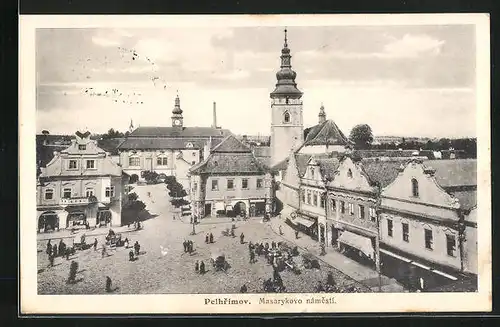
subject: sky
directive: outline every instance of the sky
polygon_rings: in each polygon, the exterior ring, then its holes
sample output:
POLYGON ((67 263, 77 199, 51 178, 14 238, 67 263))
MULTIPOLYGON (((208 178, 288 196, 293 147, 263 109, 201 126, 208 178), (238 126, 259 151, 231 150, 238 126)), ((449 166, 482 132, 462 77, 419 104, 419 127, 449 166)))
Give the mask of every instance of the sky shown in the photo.
MULTIPOLYGON (((53 134, 71 134, 84 128, 94 133, 104 133, 110 128, 126 131, 132 119, 135 126, 169 126, 176 93, 180 97, 185 126, 211 126, 213 101, 217 103, 217 124, 237 134, 270 134, 271 107, 269 93, 274 90, 284 36, 283 27, 249 27, 179 28, 145 29, 88 28, 76 29, 36 29, 37 133, 44 129, 53 134)), ((317 124, 320 105, 324 105, 328 120, 332 118, 347 135, 356 124, 370 124, 375 135, 446 137, 474 137, 476 133, 475 29, 473 25, 428 25, 424 26, 288 26, 288 45, 291 50, 293 70, 297 72, 296 82, 303 95, 305 128, 317 124)))

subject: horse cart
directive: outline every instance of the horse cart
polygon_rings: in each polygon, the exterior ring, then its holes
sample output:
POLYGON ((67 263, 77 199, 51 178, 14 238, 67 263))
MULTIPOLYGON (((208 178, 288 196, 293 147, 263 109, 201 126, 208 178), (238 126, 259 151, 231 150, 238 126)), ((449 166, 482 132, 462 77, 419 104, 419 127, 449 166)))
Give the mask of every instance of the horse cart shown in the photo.
POLYGON ((213 267, 215 270, 216 271, 222 271, 226 272, 229 267, 229 265, 225 258, 225 255, 222 253, 213 253, 211 258, 211 262, 213 267))
POLYGON ((111 248, 115 247, 119 247, 124 245, 124 240, 122 240, 122 235, 120 234, 115 233, 111 228, 106 237, 106 245, 110 246, 111 248))
POLYGON ((76 234, 73 239, 73 249, 76 250, 82 250, 86 249, 86 234, 83 232, 76 234))

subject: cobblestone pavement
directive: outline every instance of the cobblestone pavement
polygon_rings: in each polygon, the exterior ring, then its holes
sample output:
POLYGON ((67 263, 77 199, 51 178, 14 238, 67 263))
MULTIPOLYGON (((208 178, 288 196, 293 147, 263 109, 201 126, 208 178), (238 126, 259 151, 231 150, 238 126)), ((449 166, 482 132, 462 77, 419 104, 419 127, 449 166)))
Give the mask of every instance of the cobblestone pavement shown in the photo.
MULTIPOLYGON (((123 294, 166 293, 237 293, 242 285, 246 284, 249 293, 262 293, 262 281, 272 277, 272 267, 266 263, 263 257, 257 257, 257 263, 249 264, 248 244, 240 244, 239 237, 222 236, 222 231, 232 225, 231 219, 222 218, 208 218, 195 226, 197 235, 190 235, 192 227, 187 216, 182 219, 173 219, 165 185, 161 185, 137 186, 134 190, 145 203, 150 213, 158 216, 144 222, 144 229, 139 231, 129 231, 126 236, 131 240, 131 244, 137 240, 141 245, 141 253, 136 261, 132 262, 128 260, 129 249, 120 248, 110 251, 108 256, 102 258, 100 250, 96 251, 92 249, 79 251, 69 260, 62 258, 56 258, 54 267, 48 267, 48 260, 45 250, 46 240, 38 240, 38 293, 43 294, 105 294, 105 277, 110 276, 113 282, 114 292, 123 294), (224 253, 230 266, 227 273, 214 271, 210 264, 210 259, 213 253, 224 253), (78 262, 79 270, 76 284, 66 284, 71 260, 78 262), (191 255, 184 253, 182 243, 186 238, 194 242, 195 252, 191 255), (200 275, 195 272, 194 265, 197 260, 204 261, 208 270, 206 274, 200 275), (213 232, 215 244, 205 244, 204 239, 207 232, 213 232), (161 246, 167 251, 164 256, 161 246), (147 197, 147 192, 151 192, 151 197, 147 197)), ((285 270, 281 275, 288 292, 313 292, 318 281, 325 281, 330 270, 339 286, 355 286, 365 291, 370 290, 338 270, 323 262, 321 269, 301 269, 302 273, 297 275, 285 270)), ((263 242, 282 241, 281 237, 275 233, 268 223, 263 224, 259 218, 235 222, 237 236, 244 232, 246 242, 263 242)), ((99 246, 103 243, 105 235, 97 235, 99 246)), ((94 237, 88 237, 88 242, 92 242, 94 237)), ((300 257, 295 262, 301 263, 300 257)))

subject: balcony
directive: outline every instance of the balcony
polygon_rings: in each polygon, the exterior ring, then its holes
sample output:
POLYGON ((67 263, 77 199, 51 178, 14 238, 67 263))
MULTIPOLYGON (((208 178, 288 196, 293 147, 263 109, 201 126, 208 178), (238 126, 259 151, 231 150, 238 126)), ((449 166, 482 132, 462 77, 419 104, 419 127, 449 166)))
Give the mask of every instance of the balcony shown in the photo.
POLYGON ((61 198, 60 203, 60 204, 64 206, 73 205, 85 205, 89 204, 89 198, 87 197, 75 197, 71 198, 61 198))

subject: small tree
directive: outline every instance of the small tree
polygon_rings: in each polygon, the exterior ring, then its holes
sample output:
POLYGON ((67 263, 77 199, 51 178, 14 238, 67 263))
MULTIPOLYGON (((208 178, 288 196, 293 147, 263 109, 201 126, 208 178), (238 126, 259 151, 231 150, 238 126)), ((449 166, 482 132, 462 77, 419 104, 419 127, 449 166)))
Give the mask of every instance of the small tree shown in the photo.
POLYGON ((132 174, 130 177, 130 181, 129 181, 131 184, 135 183, 139 180, 139 176, 136 174, 132 174))
POLYGON ((131 193, 129 194, 128 195, 129 203, 131 203, 138 200, 138 195, 135 193, 131 193))
POLYGON ((166 176, 165 180, 165 184, 169 185, 175 183, 176 183, 176 177, 174 176, 166 176))
POLYGON ((350 133, 350 139, 355 143, 358 148, 360 148, 364 149, 369 147, 373 141, 373 135, 372 130, 370 126, 366 124, 359 124, 354 127, 353 128, 350 133))
POLYGON ((167 185, 167 189, 171 192, 169 192, 169 196, 173 198, 182 198, 186 196, 187 194, 183 187, 180 183, 176 181, 177 182, 172 183, 167 185))
POLYGON ((142 175, 148 184, 152 184, 157 182, 159 177, 159 174, 153 171, 144 171, 142 174, 142 175))

